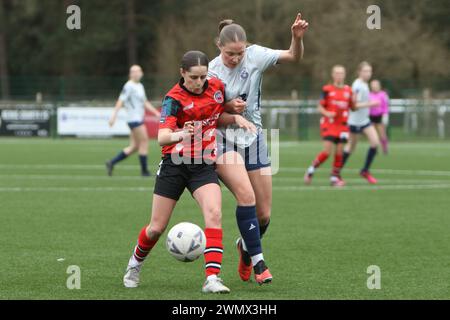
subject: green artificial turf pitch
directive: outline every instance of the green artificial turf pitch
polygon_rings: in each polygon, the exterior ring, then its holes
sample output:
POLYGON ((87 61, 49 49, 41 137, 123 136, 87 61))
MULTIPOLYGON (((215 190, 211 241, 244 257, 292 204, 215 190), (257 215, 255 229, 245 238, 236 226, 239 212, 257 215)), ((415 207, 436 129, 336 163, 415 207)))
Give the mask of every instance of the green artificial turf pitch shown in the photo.
MULTIPOLYGON (((127 290, 122 284, 122 276, 139 231, 149 220, 154 178, 140 178, 137 156, 133 156, 117 166, 112 178, 106 176, 104 161, 117 153, 128 141, 120 139, 105 140, 47 139, 15 139, 1 138, 0 143, 0 299, 363 299, 450 299, 450 143, 428 142, 415 143, 393 142, 389 156, 377 155, 373 172, 379 180, 378 186, 370 186, 357 175, 368 146, 362 142, 343 173, 348 185, 340 191, 328 186, 331 159, 320 169, 311 186, 303 186, 303 173, 321 147, 320 141, 280 143, 280 171, 274 177, 272 221, 263 243, 265 257, 274 277, 273 283, 265 286, 241 282, 236 271, 238 258, 234 243, 238 235, 234 212, 235 202, 230 192, 223 187, 224 255, 222 277, 232 291, 229 295, 205 295, 200 292, 204 277, 202 258, 190 264, 178 262, 166 252, 164 235, 143 267, 140 288, 127 290), (80 266, 81 274, 81 290, 66 288, 67 270, 70 265, 80 266), (367 267, 377 265, 381 271, 381 289, 369 290, 367 267)), ((181 221, 190 221, 203 226, 201 213, 187 191, 176 208, 169 227, 181 221)), ((149 161, 151 170, 155 173, 159 160, 159 147, 152 140, 149 161)))

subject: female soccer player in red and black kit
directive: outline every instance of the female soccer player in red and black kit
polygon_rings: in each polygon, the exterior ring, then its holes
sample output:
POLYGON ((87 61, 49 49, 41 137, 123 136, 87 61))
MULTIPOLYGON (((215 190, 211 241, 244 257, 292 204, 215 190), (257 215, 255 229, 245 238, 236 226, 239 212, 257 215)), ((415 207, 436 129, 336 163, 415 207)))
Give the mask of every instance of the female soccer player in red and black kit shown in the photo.
POLYGON ((344 145, 347 141, 349 134, 349 129, 347 122, 349 110, 354 108, 352 92, 352 88, 344 83, 346 72, 344 66, 337 65, 332 68, 332 74, 333 84, 325 85, 322 90, 322 96, 319 104, 318 109, 322 116, 320 123, 321 137, 322 135, 324 149, 318 154, 311 165, 305 173, 304 180, 306 184, 311 184, 314 172, 317 168, 328 159, 333 150, 333 146, 335 146, 335 156, 330 181, 332 186, 344 186, 345 184, 340 175, 340 172, 343 165, 343 149, 344 145))
POLYGON ((137 287, 139 283, 139 274, 144 260, 165 230, 175 206, 185 188, 189 190, 201 208, 205 222, 206 248, 204 252, 206 279, 201 291, 207 293, 226 293, 230 291, 218 276, 220 272, 223 252, 221 220, 221 192, 214 163, 216 155, 215 131, 218 123, 225 125, 235 124, 244 129, 256 132, 256 127, 239 115, 233 115, 223 112, 224 94, 224 85, 219 79, 207 80, 208 58, 204 53, 197 51, 189 51, 183 57, 181 65, 181 80, 167 94, 163 102, 158 137, 159 143, 162 147, 162 157, 155 183, 150 224, 142 229, 138 237, 138 242, 129 261, 123 281, 127 288, 137 287))

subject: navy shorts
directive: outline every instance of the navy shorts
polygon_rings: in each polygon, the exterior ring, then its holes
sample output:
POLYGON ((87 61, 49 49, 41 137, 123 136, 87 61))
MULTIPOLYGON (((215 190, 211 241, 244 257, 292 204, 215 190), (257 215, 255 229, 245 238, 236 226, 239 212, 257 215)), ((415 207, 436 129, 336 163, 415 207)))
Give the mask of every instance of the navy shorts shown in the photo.
POLYGON ((243 148, 240 147, 235 144, 228 142, 228 143, 217 141, 218 153, 219 156, 229 151, 235 151, 239 153, 242 157, 244 159, 245 165, 247 171, 252 171, 271 166, 270 158, 269 158, 267 145, 262 132, 257 135, 257 138, 249 147, 243 148))
POLYGON ((133 129, 138 127, 144 124, 143 121, 137 121, 133 122, 129 122, 127 123, 130 129, 130 130, 134 130, 133 129))
POLYGON ((363 130, 371 126, 373 124, 369 122, 368 124, 361 126, 357 126, 351 125, 349 126, 351 134, 352 133, 356 134, 360 134, 364 131, 363 130))

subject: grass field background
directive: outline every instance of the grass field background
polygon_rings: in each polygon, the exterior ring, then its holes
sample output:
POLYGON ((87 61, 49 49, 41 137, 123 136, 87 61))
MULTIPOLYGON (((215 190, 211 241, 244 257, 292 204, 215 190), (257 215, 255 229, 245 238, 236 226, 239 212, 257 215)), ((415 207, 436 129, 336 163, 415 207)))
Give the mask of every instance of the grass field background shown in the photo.
MULTIPOLYGON (((1 138, 0 146, 0 299, 406 299, 450 299, 450 143, 427 142, 415 143, 392 143, 390 154, 377 156, 373 172, 380 182, 377 186, 370 186, 357 175, 368 146, 362 143, 342 174, 349 185, 341 190, 328 187, 328 176, 331 164, 330 160, 320 169, 312 186, 304 187, 302 179, 304 170, 321 147, 319 142, 287 142, 280 145, 280 171, 274 178, 273 215, 270 227, 263 241, 264 254, 274 276, 272 285, 258 287, 255 282, 244 283, 239 280, 236 269, 238 259, 234 245, 238 233, 234 213, 235 203, 229 191, 223 188, 223 217, 225 250, 222 277, 233 292, 227 296, 205 295, 200 291, 204 276, 202 258, 190 264, 178 262, 167 253, 164 244, 165 236, 152 252, 142 271, 141 286, 136 289, 125 289, 122 284, 123 273, 140 229, 149 219, 154 178, 141 179, 136 155, 117 166, 114 177, 107 177, 103 163, 127 144, 126 140, 24 139, 1 138), (71 264, 81 268, 81 290, 66 289, 67 268, 71 264), (371 264, 381 268, 381 290, 369 290, 366 285, 368 275, 366 271, 371 264)), ((190 221, 203 226, 201 213, 187 191, 176 208, 169 227, 181 221, 190 221)), ((160 148, 152 140, 149 161, 151 170, 155 173, 160 156, 160 148)))

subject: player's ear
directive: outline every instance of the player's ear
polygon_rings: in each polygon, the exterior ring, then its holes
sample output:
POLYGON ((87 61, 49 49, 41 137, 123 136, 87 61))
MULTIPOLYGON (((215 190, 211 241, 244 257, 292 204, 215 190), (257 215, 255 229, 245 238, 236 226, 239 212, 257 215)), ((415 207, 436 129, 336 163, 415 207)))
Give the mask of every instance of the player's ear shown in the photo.
POLYGON ((184 79, 185 75, 185 70, 182 68, 180 68, 180 74, 184 79))
POLYGON ((221 49, 219 37, 216 37, 214 42, 218 49, 220 50, 221 49))

